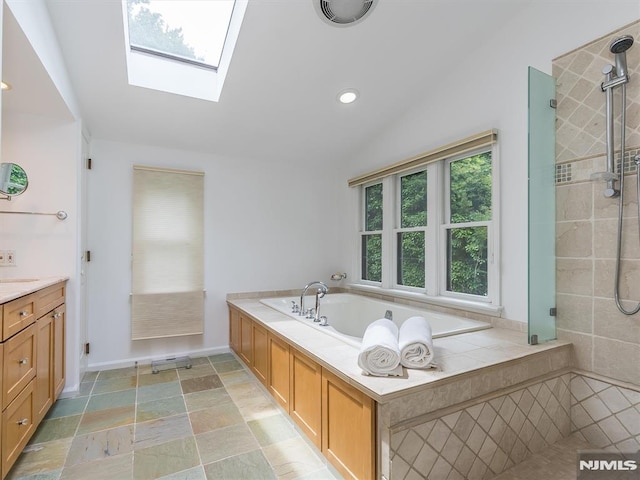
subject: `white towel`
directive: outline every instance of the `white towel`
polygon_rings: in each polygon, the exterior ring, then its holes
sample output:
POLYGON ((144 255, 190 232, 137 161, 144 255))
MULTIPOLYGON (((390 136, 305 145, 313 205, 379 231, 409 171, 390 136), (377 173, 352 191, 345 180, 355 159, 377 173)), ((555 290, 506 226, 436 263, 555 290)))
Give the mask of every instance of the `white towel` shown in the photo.
POLYGON ((402 367, 400 364, 400 351, 398 343, 398 327, 392 322, 384 317, 369 324, 363 336, 361 348, 358 357, 358 364, 362 369, 365 374, 379 376, 398 376, 402 375, 402 367))
POLYGON ((424 317, 416 316, 408 319, 402 323, 399 332, 399 343, 401 363, 404 367, 411 368, 428 368, 433 360, 434 353, 431 328, 429 323, 424 317))

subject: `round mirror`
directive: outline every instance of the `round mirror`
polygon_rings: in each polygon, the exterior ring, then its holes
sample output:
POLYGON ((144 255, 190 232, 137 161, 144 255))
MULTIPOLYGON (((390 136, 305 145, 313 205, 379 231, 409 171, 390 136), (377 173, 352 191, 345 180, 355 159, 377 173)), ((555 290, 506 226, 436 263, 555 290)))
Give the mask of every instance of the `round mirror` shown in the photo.
POLYGON ((24 169, 19 165, 12 163, 0 163, 0 193, 10 196, 20 195, 22 193, 27 189, 28 183, 27 175, 24 169))

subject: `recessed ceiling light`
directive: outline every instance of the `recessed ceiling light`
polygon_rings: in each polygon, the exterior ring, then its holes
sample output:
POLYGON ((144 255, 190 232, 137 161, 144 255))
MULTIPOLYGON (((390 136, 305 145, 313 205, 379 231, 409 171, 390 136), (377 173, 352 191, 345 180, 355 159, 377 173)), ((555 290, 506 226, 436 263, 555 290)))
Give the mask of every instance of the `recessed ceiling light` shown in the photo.
POLYGON ((1 83, 1 90, 8 90, 12 89, 12 86, 9 84, 3 81, 1 83))
POLYGON ((354 89, 348 89, 340 92, 337 97, 339 102, 345 104, 349 104, 354 102, 358 97, 358 92, 354 89))

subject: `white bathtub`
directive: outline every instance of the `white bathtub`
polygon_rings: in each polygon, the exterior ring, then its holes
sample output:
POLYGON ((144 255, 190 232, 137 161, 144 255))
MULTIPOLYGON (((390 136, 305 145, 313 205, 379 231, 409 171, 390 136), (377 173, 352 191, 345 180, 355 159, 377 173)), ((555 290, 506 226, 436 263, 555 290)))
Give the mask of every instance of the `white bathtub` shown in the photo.
MULTIPOLYGON (((429 321, 434 338, 453 335, 490 328, 489 323, 459 317, 451 315, 378 300, 354 294, 337 293, 327 295, 320 300, 320 315, 327 317, 329 326, 323 327, 309 319, 291 312, 292 302, 299 303, 300 297, 284 297, 261 299, 262 303, 312 327, 339 338, 352 345, 359 347, 365 330, 370 323, 385 316, 386 310, 391 310, 394 323, 399 327, 407 319, 413 316, 423 316, 429 321)), ((315 296, 305 296, 305 308, 315 307, 315 296)))

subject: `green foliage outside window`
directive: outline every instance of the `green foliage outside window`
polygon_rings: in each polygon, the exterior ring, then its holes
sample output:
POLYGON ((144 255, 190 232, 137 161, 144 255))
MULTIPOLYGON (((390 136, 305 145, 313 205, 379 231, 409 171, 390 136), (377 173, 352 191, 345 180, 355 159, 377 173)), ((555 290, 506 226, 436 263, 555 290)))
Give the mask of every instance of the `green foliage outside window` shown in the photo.
MULTIPOLYGON (((487 152, 450 163, 450 200, 451 224, 491 220, 491 188, 492 178, 491 153, 487 152)), ((483 296, 488 296, 488 274, 487 267, 488 257, 487 236, 488 230, 486 226, 473 227, 451 228, 447 236, 448 257, 447 288, 450 291, 483 296)))
POLYGON ((150 4, 149 0, 128 0, 127 5, 128 10, 129 38, 131 45, 137 46, 197 61, 204 62, 204 59, 196 56, 194 49, 185 42, 182 28, 171 28, 166 22, 160 13, 154 12, 145 6, 150 4))
MULTIPOLYGON (((382 282, 382 236, 379 234, 372 234, 362 236, 362 279, 377 282, 382 282)), ((383 227, 383 210, 382 206, 383 198, 383 185, 380 183, 365 188, 365 231, 380 231, 383 227)))
MULTIPOLYGON (((447 291, 482 296, 488 296, 488 227, 484 225, 465 225, 474 222, 489 222, 492 217, 492 172, 491 153, 487 152, 458 160, 450 163, 450 192, 449 207, 450 215, 446 241, 447 269, 447 291)), ((425 286, 425 264, 426 238, 423 229, 397 232, 397 284, 421 288, 425 286)), ((399 225, 401 229, 427 227, 427 170, 400 177, 400 214, 399 225)), ((382 235, 371 233, 362 236, 362 279, 382 282, 382 235)), ((365 188, 365 232, 381 231, 383 227, 382 182, 365 188)))
MULTIPOLYGON (((397 236, 397 284, 415 287, 425 287, 425 231, 410 231, 408 232, 399 232, 397 236)), ((427 223, 427 170, 404 176, 400 178, 400 228, 426 227, 427 223)))

